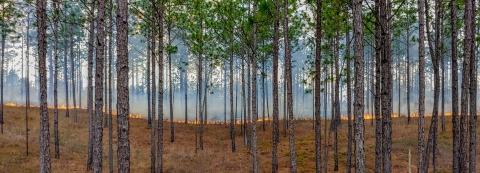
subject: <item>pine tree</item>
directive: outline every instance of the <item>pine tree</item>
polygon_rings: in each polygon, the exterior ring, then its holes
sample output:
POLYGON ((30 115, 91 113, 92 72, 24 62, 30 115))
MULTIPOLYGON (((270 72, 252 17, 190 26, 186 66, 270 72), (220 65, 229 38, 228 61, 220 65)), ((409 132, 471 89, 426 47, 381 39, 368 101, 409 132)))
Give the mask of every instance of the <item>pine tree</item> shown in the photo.
POLYGON ((117 32, 116 42, 117 48, 117 90, 117 112, 118 110, 117 119, 118 149, 117 148, 118 165, 118 173, 126 173, 130 172, 130 154, 129 129, 130 131, 129 122, 129 114, 130 110, 129 105, 128 72, 129 74, 128 61, 128 0, 117 0, 117 16, 116 20, 117 32))
POLYGON ((353 15, 354 37, 354 61, 355 75, 354 104, 355 138, 355 164, 356 162, 355 172, 365 172, 366 167, 365 166, 364 137, 364 118, 363 116, 364 110, 363 106, 364 102, 363 69, 364 60, 363 55, 363 34, 362 11, 362 0, 353 0, 353 15))
MULTIPOLYGON (((50 173, 51 171, 49 143, 50 136, 49 131, 49 123, 47 103, 47 87, 46 64, 47 41, 46 32, 47 27, 46 20, 47 22, 46 5, 47 7, 46 1, 42 0, 36 0, 36 11, 37 21, 38 29, 37 27, 38 37, 37 35, 38 43, 38 58, 40 81, 40 96, 41 100, 40 107, 40 136, 39 140, 40 146, 40 173, 50 173)), ((3 33, 2 37, 5 38, 3 33)), ((4 45, 4 41, 3 43, 2 48, 4 45)))

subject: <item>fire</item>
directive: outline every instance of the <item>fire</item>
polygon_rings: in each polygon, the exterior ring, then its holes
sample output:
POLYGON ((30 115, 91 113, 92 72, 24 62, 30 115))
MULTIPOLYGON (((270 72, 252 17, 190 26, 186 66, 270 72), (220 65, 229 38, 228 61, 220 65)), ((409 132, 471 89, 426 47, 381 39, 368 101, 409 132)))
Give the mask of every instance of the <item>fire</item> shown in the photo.
POLYGON ((129 114, 129 118, 138 118, 136 119, 141 118, 142 118, 141 114, 135 114, 137 115, 133 114, 129 114))
MULTIPOLYGON (((4 106, 13 107, 25 107, 25 105, 13 103, 14 102, 11 102, 4 104, 4 106)), ((222 125, 220 124, 230 124, 230 121, 225 122, 227 123, 216 121, 208 121, 204 124, 222 125)), ((141 114, 129 114, 129 118, 141 119, 145 119, 144 118, 141 114)), ((375 119, 375 116, 370 114, 365 114, 364 117, 365 120, 371 120, 375 119)), ((258 122, 267 121, 273 121, 273 118, 260 118, 256 121, 258 122)), ((87 110, 87 108, 82 106, 82 107, 78 106, 74 107, 75 106, 68 106, 68 110, 69 109, 74 109, 74 108, 87 110)), ((187 124, 200 124, 199 120, 195 121, 187 121, 187 124)), ((59 104, 58 109, 62 110, 66 110, 67 106, 65 105, 60 105, 59 104)), ((313 120, 313 118, 298 118, 298 117, 294 119, 297 120, 313 120)), ((392 119, 393 118, 397 118, 402 117, 397 114, 391 114, 392 119)), ((243 122, 245 121, 241 120, 239 121, 235 121, 235 124, 239 125, 245 123, 243 122)), ((173 122, 178 123, 185 123, 185 121, 183 120, 173 120, 173 122)), ((347 116, 341 115, 341 120, 348 120, 347 116)), ((412 117, 419 117, 418 113, 416 113, 409 115, 412 117)), ((39 107, 41 106, 31 104, 29 107, 39 107)), ((116 111, 112 111, 112 115, 117 116, 117 112, 116 111)), ((423 116, 427 117, 431 117, 433 115, 431 114, 426 114, 423 116)), ((452 116, 452 113, 445 113, 445 116, 452 116)), ((170 120, 165 118, 164 122, 170 122, 170 120)), ((101 110, 105 113, 107 113, 110 111, 106 110, 101 110)), ((49 109, 53 109, 55 107, 51 106, 48 106, 49 109)), ((354 117, 352 114, 352 119, 353 121, 354 117)), ((252 122, 251 120, 246 123, 248 123, 252 122)), ((280 121, 283 118, 279 118, 280 121)), ((441 114, 438 115, 441 116, 441 114)), ((407 115, 402 115, 405 116, 407 115)))
POLYGON ((13 103, 6 103, 5 106, 14 107, 21 107, 16 105, 18 104, 13 103))

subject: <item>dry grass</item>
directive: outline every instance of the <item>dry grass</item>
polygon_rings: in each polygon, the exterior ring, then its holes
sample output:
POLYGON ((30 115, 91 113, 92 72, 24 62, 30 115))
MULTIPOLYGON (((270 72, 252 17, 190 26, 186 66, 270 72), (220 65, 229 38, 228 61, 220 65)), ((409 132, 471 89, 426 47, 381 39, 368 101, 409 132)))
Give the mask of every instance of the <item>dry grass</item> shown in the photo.
MULTIPOLYGON (((195 125, 175 123, 176 135, 175 142, 170 144, 169 124, 164 122, 164 166, 165 172, 251 172, 251 154, 245 147, 239 126, 236 127, 236 136, 237 152, 232 153, 230 147, 229 125, 209 125, 205 126, 204 143, 204 150, 199 150, 195 154, 195 125)), ((39 122, 39 108, 31 108, 29 114, 30 142, 29 156, 25 156, 25 108, 5 107, 5 129, 4 134, 0 134, 0 172, 39 172, 38 159, 39 153, 38 144, 39 122)), ((73 123, 73 117, 66 118, 63 110, 60 111, 59 122, 61 159, 53 158, 54 154, 53 141, 53 113, 50 109, 51 158, 53 172, 86 172, 87 149, 88 139, 88 117, 86 111, 78 111, 79 123, 73 123)), ((392 159, 394 172, 406 172, 408 163, 408 151, 411 150, 412 158, 412 171, 416 172, 417 154, 417 120, 413 119, 412 124, 407 126, 405 118, 398 118, 393 121, 393 134, 392 159)), ((131 165, 131 172, 150 172, 150 130, 145 119, 130 119, 131 165)), ((296 121, 295 131, 298 172, 314 172, 315 168, 314 141, 314 134, 311 121, 296 121)), ((451 119, 447 118, 447 130, 439 134, 439 151, 438 160, 439 172, 451 172, 452 144, 451 119)), ((271 172, 271 121, 267 126, 267 131, 263 131, 259 122, 258 139, 259 168, 260 172, 271 172)), ((370 126, 370 120, 366 120, 366 128, 365 145, 367 172, 373 172, 374 164, 374 149, 375 145, 374 128, 370 126)), ((347 134, 347 122, 342 120, 342 126, 339 135, 339 172, 346 172, 347 134)), ((279 149, 279 172, 288 172, 289 166, 289 157, 288 138, 281 137, 279 149)), ((108 171, 108 132, 106 128, 104 132, 104 140, 103 164, 104 172, 108 171)), ((328 171, 333 171, 333 147, 329 147, 328 171)), ((114 117, 114 137, 116 137, 116 121, 114 117)), ((426 119, 426 128, 430 123, 430 119, 426 119)), ((116 148, 114 148, 114 158, 116 152, 116 148)), ((114 147, 117 139, 114 138, 114 147)), ((116 159, 113 164, 116 168, 116 159)), ((332 138, 329 143, 333 144, 332 138)))

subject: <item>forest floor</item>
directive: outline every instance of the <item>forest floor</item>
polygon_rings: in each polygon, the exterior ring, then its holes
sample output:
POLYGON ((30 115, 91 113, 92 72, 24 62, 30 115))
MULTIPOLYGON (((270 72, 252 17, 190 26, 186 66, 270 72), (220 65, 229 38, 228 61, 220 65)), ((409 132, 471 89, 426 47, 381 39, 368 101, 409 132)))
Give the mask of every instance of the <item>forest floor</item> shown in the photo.
MULTIPOLYGON (((247 150, 244 144, 244 139, 239 126, 235 126, 237 151, 232 154, 229 127, 230 126, 210 124, 205 126, 204 133, 204 150, 195 151, 195 135, 196 125, 192 124, 175 123, 175 143, 170 143, 170 126, 168 122, 164 122, 164 151, 163 160, 165 172, 252 172, 252 161, 251 152, 247 150)), ((29 155, 26 157, 25 144, 25 108, 19 107, 5 107, 5 118, 4 133, 0 135, 0 172, 12 173, 21 172, 39 172, 39 108, 30 108, 29 113, 29 155)), ((73 112, 69 118, 65 117, 65 110, 59 110, 60 159, 54 159, 53 126, 53 110, 49 110, 50 126, 50 155, 53 172, 86 172, 87 149, 88 139, 88 113, 82 109, 78 113, 78 123, 73 123, 73 112)), ((409 157, 408 153, 411 152, 412 172, 416 172, 417 158, 417 119, 413 118, 411 124, 407 125, 406 118, 394 118, 393 123, 393 137, 392 152, 393 172, 407 172, 409 157)), ((131 172, 150 172, 150 130, 145 119, 130 119, 131 168, 131 172)), ((298 120, 295 124, 295 137, 298 172, 315 172, 315 167, 315 136, 312 121, 304 120, 298 120)), ((438 172, 451 172, 452 156, 452 132, 451 117, 446 117, 446 131, 442 132, 439 124, 439 137, 438 172)), ((268 120, 265 132, 262 128, 262 121, 258 125, 258 140, 259 172, 271 172, 272 128, 272 122, 268 120)), ((374 127, 370 125, 371 120, 365 120, 365 147, 367 172, 373 172, 375 153, 375 132, 374 127)), ((338 135, 339 172, 346 172, 347 138, 347 121, 343 121, 338 135)), ((278 149, 279 155, 279 172, 289 172, 289 152, 288 137, 282 137, 283 127, 284 122, 280 121, 281 142, 278 149)), ((108 172, 108 128, 105 128, 103 134, 103 172, 108 172)), ((328 171, 333 171, 334 164, 333 149, 333 133, 331 133, 329 143, 328 171)), ((114 115, 114 167, 117 167, 116 160, 116 119, 114 115)), ((430 118, 426 118, 425 139, 427 139, 428 131, 430 124, 430 118)), ((477 134, 480 130, 477 126, 477 134)), ((321 147, 324 153, 325 147, 321 147)), ((433 171, 432 165, 429 171, 433 171)))

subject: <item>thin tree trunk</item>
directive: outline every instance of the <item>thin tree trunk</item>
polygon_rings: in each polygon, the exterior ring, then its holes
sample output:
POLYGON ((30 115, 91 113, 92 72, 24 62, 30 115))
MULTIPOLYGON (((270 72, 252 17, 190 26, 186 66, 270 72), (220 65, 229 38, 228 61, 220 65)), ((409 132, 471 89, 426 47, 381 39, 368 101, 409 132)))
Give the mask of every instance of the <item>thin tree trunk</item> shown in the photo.
MULTIPOLYGON (((430 25, 428 11, 426 11, 426 30, 429 47, 429 49, 431 56, 431 60, 433 65, 434 75, 434 101, 430 128, 424 160, 424 170, 428 172, 430 151, 431 150, 433 154, 432 160, 433 164, 434 172, 437 172, 437 162, 436 153, 438 153, 437 143, 438 137, 438 109, 439 105, 438 105, 440 90, 440 80, 439 65, 440 42, 440 34, 441 30, 440 25, 440 14, 439 10, 441 2, 437 0, 434 7, 435 11, 435 38, 436 39, 432 40, 429 27, 430 25), (435 46, 433 49, 432 42, 434 42, 435 46)), ((429 9, 429 3, 425 2, 425 9, 429 9)))
POLYGON ((75 66, 74 62, 73 43, 74 45, 73 38, 73 27, 70 27, 70 57, 71 69, 71 73, 72 91, 73 103, 74 109, 73 107, 74 115, 74 122, 77 123, 77 114, 76 103, 75 86, 75 77, 74 79, 75 73, 75 66))
MULTIPOLYGON (((40 96, 41 100, 40 105, 40 136, 39 140, 40 144, 40 173, 50 173, 51 171, 49 141, 50 136, 49 131, 49 123, 47 103, 47 86, 46 63, 47 42, 46 31, 47 27, 46 22, 47 18, 46 9, 46 1, 42 0, 37 0, 36 5, 37 19, 38 29, 37 27, 38 39, 38 58, 40 81, 40 96)), ((2 49, 4 51, 5 37, 2 37, 2 49)), ((3 106, 3 85, 2 88, 2 101, 1 105, 3 106)), ((3 51, 2 52, 2 68, 3 66, 3 51)), ((2 80, 2 86, 3 84, 3 79, 2 80)))
POLYGON ((337 29, 335 39, 335 67, 335 92, 334 96, 335 96, 334 100, 335 104, 334 103, 335 115, 335 121, 334 142, 334 171, 338 171, 338 127, 340 124, 340 103, 339 96, 340 98, 339 91, 340 85, 339 64, 339 60, 340 52, 339 48, 340 42, 340 38, 339 29, 337 29))
MULTIPOLYGON (((26 78, 25 83, 26 97, 25 102, 26 100, 26 109, 25 113, 26 123, 26 153, 28 157, 28 130, 29 132, 28 123, 28 110, 30 106, 30 93, 29 68, 29 44, 30 38, 29 40, 30 18, 30 13, 28 13, 27 16, 27 28, 26 49, 27 47, 26 54, 26 65, 27 63, 26 72, 26 78)), ((57 122, 58 120, 58 108, 57 110, 57 122)), ((55 107, 54 109, 54 115, 55 113, 55 107)), ((3 118, 2 116, 2 120, 3 122, 3 118)))
MULTIPOLYGON (((105 38, 104 29, 105 0, 98 0, 97 22, 96 29, 97 29, 96 60, 95 93, 95 115, 93 119, 94 125, 93 155, 93 169, 94 173, 98 173, 102 172, 102 159, 103 147, 102 143, 103 139, 103 128, 102 124, 103 112, 103 83, 104 73, 103 75, 104 61, 105 57, 104 54, 105 44, 104 46, 105 38)), ((122 43, 121 41, 125 41, 126 37, 121 39, 117 39, 117 42, 122 43)), ((123 116, 124 111, 120 109, 122 113, 118 113, 119 117, 123 116)), ((119 87, 119 94, 124 92, 119 87)), ((119 51, 117 55, 125 52, 119 51)), ((124 48, 119 46, 119 50, 124 48)), ((126 109, 121 106, 118 107, 126 109)), ((122 98, 119 95, 118 98, 122 98)), ((121 32, 126 32, 124 31, 118 31, 121 32)), ((119 74, 119 79, 121 78, 119 74)), ((121 81, 117 82, 120 83, 121 81)), ((128 93, 128 91, 125 92, 128 93)), ((128 112, 127 115, 128 118, 128 112)), ((118 162, 121 163, 121 161, 118 162)))
POLYGON ((95 4, 93 1, 91 4, 91 11, 92 13, 90 15, 91 19, 89 28, 88 49, 87 57, 88 65, 88 85, 87 83, 88 89, 87 108, 89 116, 89 134, 88 151, 87 166, 87 170, 92 170, 93 164, 93 127, 94 129, 93 122, 93 86, 92 82, 93 76, 93 60, 94 38, 94 27, 95 23, 94 18, 95 4))
POLYGON ((109 33, 108 48, 108 53, 109 57, 108 62, 108 115, 109 145, 109 173, 113 173, 114 169, 113 164, 113 134, 112 103, 112 68, 113 50, 112 52, 113 44, 113 7, 114 5, 112 0, 110 0, 109 12, 109 24, 108 29, 109 33))
MULTIPOLYGON (((375 135, 376 139, 375 152, 375 172, 377 173, 381 172, 382 160, 382 145, 383 141, 382 134, 382 129, 381 108, 382 97, 380 96, 382 86, 381 85, 381 73, 382 75, 381 60, 382 53, 381 44, 381 37, 379 36, 381 33, 381 29, 380 22, 376 20, 375 25, 375 34, 376 32, 375 41, 375 96, 375 104, 374 102, 375 108, 374 110, 375 114, 375 135)), ((375 3, 376 18, 380 18, 380 13, 379 15, 380 7, 380 0, 376 0, 375 3)))
POLYGON ((284 13, 283 20, 284 24, 283 26, 284 38, 285 62, 286 74, 287 94, 286 92, 287 98, 287 105, 289 120, 289 134, 290 162, 290 172, 297 172, 296 157, 295 143, 294 130, 294 119, 293 112, 292 79, 292 73, 291 56, 289 40, 288 36, 289 31, 288 30, 288 1, 284 1, 284 13))
POLYGON ((156 49, 155 51, 156 45, 156 32, 155 25, 156 27, 155 18, 152 23, 152 29, 151 27, 152 32, 151 39, 151 50, 150 48, 151 54, 151 70, 152 68, 151 75, 150 73, 152 79, 151 92, 152 92, 151 101, 152 106, 151 111, 152 122, 151 123, 151 172, 154 173, 156 170, 155 166, 156 164, 156 159, 157 155, 156 150, 156 141, 155 132, 157 129, 155 121, 156 115, 156 94, 156 63, 156 53, 155 55, 156 49))
MULTIPOLYGON (((59 159, 60 157, 59 139, 58 118, 58 18, 57 16, 59 12, 59 4, 58 0, 54 0, 52 4, 54 9, 54 21, 53 25, 54 39, 54 46, 53 50, 54 62, 54 136, 55 154, 55 158, 59 159)), ((29 99, 27 98, 28 102, 27 103, 27 108, 29 105, 29 99)), ((29 88, 29 84, 27 82, 27 88, 29 88)), ((28 46, 29 42, 27 40, 27 48, 28 46)), ((28 31, 29 25, 28 27, 27 25, 27 33, 28 31)), ((27 56, 28 58, 28 54, 27 52, 27 56)), ((27 51, 28 53, 28 48, 27 51)), ((27 129, 28 131, 28 126, 27 129)))
MULTIPOLYGON (((320 112, 321 102, 320 98, 321 92, 321 79, 320 81, 321 73, 321 62, 322 58, 321 55, 322 23, 322 0, 317 0, 316 3, 317 8, 316 11, 316 26, 315 45, 316 43, 315 52, 315 67, 314 100, 315 104, 314 108, 315 120, 315 157, 316 173, 322 172, 322 168, 321 164, 322 160, 321 155, 321 110, 320 112)), ((274 75, 277 72, 274 68, 274 75)), ((278 17, 276 19, 278 22, 278 17)), ((275 111, 275 106, 273 110, 275 111)), ((278 44, 277 47, 278 50, 278 44)), ((275 118, 275 112, 274 116, 275 118)), ((277 31, 278 33, 278 28, 277 31)), ((348 33, 347 36, 348 38, 348 33)), ((278 40, 278 35, 277 38, 278 40)), ((278 57, 278 52, 277 55, 278 57)))
POLYGON ((460 153, 459 166, 460 172, 467 172, 468 168, 467 167, 467 133, 468 135, 467 126, 468 106, 469 100, 470 84, 469 85, 470 79, 470 70, 471 66, 470 63, 476 63, 471 61, 473 59, 472 52, 472 45, 474 37, 472 26, 474 18, 473 14, 473 0, 466 0, 465 3, 465 9, 464 24, 465 28, 464 47, 464 57, 462 78, 461 103, 460 131, 460 153))
POLYGON ((476 108, 477 90, 478 85, 477 84, 477 74, 476 66, 477 60, 476 54, 477 48, 475 43, 476 41, 475 37, 476 37, 476 8, 475 10, 476 5, 474 0, 472 0, 472 8, 470 16, 471 27, 471 31, 472 37, 470 45, 471 46, 470 67, 470 108, 469 129, 470 133, 469 148, 469 172, 476 172, 476 130, 477 112, 476 108))
POLYGON ((441 86, 441 93, 442 101, 441 99, 442 104, 441 109, 442 121, 441 119, 442 132, 445 132, 446 129, 445 124, 445 77, 446 79, 445 74, 446 69, 445 64, 445 58, 443 56, 439 56, 440 59, 441 57, 441 68, 442 72, 441 79, 442 77, 441 86))
MULTIPOLYGON (((351 81, 350 77, 351 65, 350 43, 351 45, 350 36, 350 30, 347 30, 346 35, 346 59, 347 69, 346 73, 347 91, 347 109, 348 129, 348 134, 347 155, 347 161, 346 165, 347 169, 347 173, 351 173, 352 162, 351 160, 352 156, 352 152, 353 132, 352 134, 353 127, 351 113, 351 103, 352 105, 351 99, 352 101, 351 94, 351 81)), ((348 25, 349 23, 347 20, 346 24, 348 25)), ((348 12, 347 15, 349 16, 348 12)), ((371 94, 366 94, 369 95, 371 94)))
POLYGON ((265 95, 266 97, 265 92, 265 79, 266 75, 265 70, 265 60, 263 60, 262 63, 262 71, 261 75, 262 79, 262 126, 264 132, 265 130, 265 95))
POLYGON ((157 171, 155 171, 159 173, 163 172, 163 115, 163 97, 164 93, 163 84, 163 69, 164 71, 163 64, 163 59, 164 43, 163 39, 164 35, 164 31, 163 27, 164 23, 164 11, 163 0, 160 0, 157 5, 158 5, 157 10, 157 22, 159 31, 158 32, 158 59, 159 73, 158 94, 158 118, 157 141, 158 141, 157 148, 158 148, 157 155, 157 171))
MULTIPOLYGON (((117 49, 117 61, 116 65, 117 73, 117 109, 118 113, 117 118, 118 150, 117 148, 118 173, 126 173, 130 172, 130 161, 129 122, 129 111, 130 113, 128 82, 128 30, 128 4, 127 0, 117 0, 117 16, 116 20, 117 32, 116 43, 117 49)), ((103 13, 99 13, 99 18, 101 22, 103 17, 103 13)), ((100 122, 98 129, 102 130, 100 122)), ((103 33, 99 33, 103 38, 103 33)), ((103 65, 103 61, 99 64, 103 65)), ((102 5, 98 6, 102 8, 102 5)), ((100 108, 102 106, 97 106, 100 108)))
MULTIPOLYGON (((66 117, 70 117, 69 114, 69 97, 68 80, 68 69, 67 65, 68 63, 67 59, 68 49, 68 42, 66 38, 64 38, 64 59, 63 63, 64 71, 64 83, 65 95, 66 117)), ((70 35, 70 39, 74 36, 70 35)))
MULTIPOLYGON (((258 172, 258 164, 257 143, 257 121, 258 117, 257 96, 257 48, 256 50, 257 42, 257 24, 255 21, 253 24, 253 36, 252 65, 253 66, 252 73, 252 84, 251 82, 252 90, 252 126, 253 124, 252 130, 253 128, 252 135, 252 143, 253 147, 252 151, 253 161, 253 172, 256 173, 258 172)), ((253 13, 254 15, 257 11, 257 0, 254 0, 253 5, 253 13)))
POLYGON ((453 138, 452 136, 453 144, 452 150, 453 154, 453 159, 452 157, 453 163, 452 167, 454 173, 459 173, 459 144, 460 137, 459 133, 458 106, 458 73, 457 50, 457 28, 453 26, 457 26, 457 8, 456 4, 457 4, 456 0, 451 0, 450 4, 451 9, 450 13, 452 30, 451 37, 451 55, 452 59, 451 60, 452 82, 452 102, 451 100, 452 106, 452 130, 453 138))
POLYGON ((273 51, 273 81, 272 85, 273 91, 273 115, 272 113, 273 120, 273 124, 272 137, 273 135, 272 144, 272 172, 278 172, 278 156, 279 132, 279 113, 278 82, 278 68, 279 46, 279 29, 280 25, 279 20, 280 12, 279 14, 280 4, 280 0, 275 0, 275 8, 277 12, 274 17, 275 18, 274 22, 273 51))
POLYGON ((406 55, 407 63, 406 61, 407 66, 405 72, 406 70, 407 75, 406 82, 407 88, 406 86, 407 94, 406 92, 407 98, 407 124, 410 124, 411 120, 410 107, 410 90, 411 86, 410 79, 410 42, 410 26, 407 26, 406 29, 407 36, 406 43, 406 55))
MULTIPOLYGON (((173 144, 175 137, 174 139, 174 135, 173 110, 173 89, 172 85, 171 62, 172 64, 171 52, 168 52, 168 56, 167 54, 168 59, 169 81, 169 102, 170 110, 169 108, 170 114, 170 136, 171 134, 170 142, 172 142, 173 144)), ((171 26, 170 21, 167 25, 168 40, 170 41, 171 37, 171 26)))
MULTIPOLYGON (((152 127, 152 107, 151 89, 151 61, 154 65, 155 62, 151 60, 152 45, 151 44, 152 41, 155 37, 150 34, 152 33, 148 33, 147 36, 147 69, 146 73, 147 101, 147 106, 148 122, 148 126, 151 127, 152 127)), ((154 145, 154 140, 152 140, 152 145, 154 145)), ((156 162, 152 162, 153 167, 155 163, 156 162)), ((152 169, 151 172, 154 172, 154 169, 152 169)), ((153 80, 154 78, 154 77, 152 78, 153 80)))
POLYGON ((362 12, 362 0, 353 0, 353 12, 354 34, 354 56, 355 60, 354 64, 355 70, 355 88, 354 92, 355 94, 354 101, 355 141, 355 164, 356 162, 355 172, 365 172, 365 163, 364 140, 364 116, 363 118, 364 109, 363 105, 364 103, 364 99, 363 72, 364 68, 363 66, 364 62, 363 53, 363 35, 362 12))
POLYGON ((234 28, 232 28, 232 31, 230 39, 230 58, 229 62, 230 78, 230 112, 231 116, 230 125, 230 134, 231 138, 232 152, 234 152, 236 151, 235 140, 235 132, 234 125, 235 125, 233 101, 233 76, 234 78, 233 67, 234 63, 233 59, 234 51, 234 39, 233 35, 234 28))
POLYGON ((424 6, 425 4, 425 0, 418 0, 419 36, 419 67, 418 71, 419 75, 419 103, 418 110, 419 115, 418 126, 418 156, 419 154, 418 161, 418 172, 425 172, 424 165, 424 155, 423 157, 424 149, 424 117, 425 105, 424 101, 425 97, 425 49, 424 41, 425 41, 424 31, 425 21, 424 16, 425 10, 424 6))

